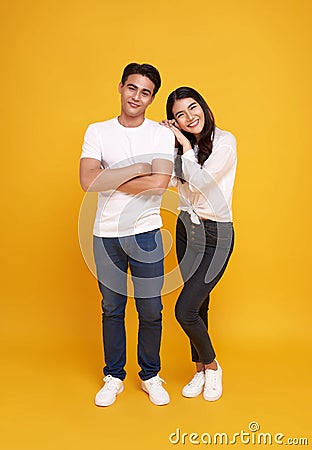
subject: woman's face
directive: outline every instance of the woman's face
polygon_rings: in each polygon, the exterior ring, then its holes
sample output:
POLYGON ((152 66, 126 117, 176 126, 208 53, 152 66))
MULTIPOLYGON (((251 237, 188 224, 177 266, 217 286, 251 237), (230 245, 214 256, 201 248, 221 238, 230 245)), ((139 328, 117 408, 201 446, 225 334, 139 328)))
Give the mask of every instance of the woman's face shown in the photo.
POLYGON ((204 113, 200 105, 192 98, 183 98, 185 99, 175 100, 172 110, 173 116, 181 130, 194 134, 197 138, 203 129, 205 122, 205 118, 204 113))

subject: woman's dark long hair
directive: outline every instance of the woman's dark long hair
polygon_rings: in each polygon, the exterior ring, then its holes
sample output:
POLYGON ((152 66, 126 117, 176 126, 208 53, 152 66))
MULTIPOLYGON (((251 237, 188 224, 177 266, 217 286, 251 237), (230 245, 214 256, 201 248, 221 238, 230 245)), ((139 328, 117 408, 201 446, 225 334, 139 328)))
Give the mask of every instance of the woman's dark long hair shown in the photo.
MULTIPOLYGON (((202 167, 204 163, 210 155, 212 151, 213 142, 215 131, 215 123, 213 114, 202 96, 195 90, 189 87, 179 87, 169 95, 166 106, 167 120, 175 119, 172 112, 173 106, 176 100, 187 98, 192 98, 200 105, 204 113, 205 121, 203 129, 200 134, 198 142, 193 134, 181 130, 182 132, 190 142, 193 148, 196 142, 198 146, 198 155, 197 153, 198 164, 202 167)), ((182 146, 178 143, 178 151, 175 160, 175 171, 176 175, 181 181, 183 183, 185 182, 183 173, 181 156, 183 152, 182 146)))

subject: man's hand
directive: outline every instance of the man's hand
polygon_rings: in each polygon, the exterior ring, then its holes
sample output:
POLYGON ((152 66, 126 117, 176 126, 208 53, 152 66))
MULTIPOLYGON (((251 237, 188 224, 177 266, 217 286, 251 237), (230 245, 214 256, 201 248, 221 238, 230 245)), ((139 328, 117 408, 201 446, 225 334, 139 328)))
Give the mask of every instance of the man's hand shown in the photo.
POLYGON ((121 185, 130 180, 137 177, 141 177, 150 176, 152 172, 152 168, 151 164, 142 162, 133 164, 125 167, 113 169, 102 169, 100 160, 90 158, 82 158, 80 161, 80 183, 84 191, 95 192, 99 192, 116 189, 121 185))
POLYGON ((159 158, 155 158, 152 163, 152 171, 151 175, 146 176, 142 176, 138 178, 133 179, 125 183, 118 187, 118 190, 126 193, 134 195, 138 194, 151 195, 162 195, 167 187, 169 183, 171 176, 173 168, 173 164, 170 160, 159 158))
POLYGON ((135 171, 139 172, 137 176, 147 176, 152 174, 152 166, 150 163, 140 162, 141 163, 137 163, 133 164, 134 168, 134 172, 135 171))

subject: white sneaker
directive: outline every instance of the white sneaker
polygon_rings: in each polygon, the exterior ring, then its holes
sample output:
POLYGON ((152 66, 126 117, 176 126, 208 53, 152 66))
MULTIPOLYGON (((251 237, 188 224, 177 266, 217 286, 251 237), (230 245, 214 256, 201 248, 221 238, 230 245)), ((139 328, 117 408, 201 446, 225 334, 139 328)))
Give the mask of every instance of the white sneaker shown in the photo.
POLYGON ((98 406, 109 406, 115 402, 117 394, 120 394, 124 389, 123 381, 119 379, 108 374, 104 379, 105 385, 101 389, 96 395, 95 400, 95 404, 98 406))
POLYGON ((205 382, 203 396, 205 400, 212 401, 218 400, 221 397, 222 393, 222 370, 218 362, 216 360, 217 366, 217 370, 206 369, 205 372, 205 382))
POLYGON ((189 383, 183 387, 182 391, 182 395, 185 397, 192 398, 197 396, 202 392, 205 382, 205 375, 204 371, 199 371, 201 372, 197 372, 189 383))
POLYGON ((152 403, 159 406, 167 404, 170 402, 170 398, 168 393, 162 386, 162 382, 164 382, 163 378, 162 380, 158 375, 142 382, 142 389, 149 394, 149 399, 150 399, 152 403))

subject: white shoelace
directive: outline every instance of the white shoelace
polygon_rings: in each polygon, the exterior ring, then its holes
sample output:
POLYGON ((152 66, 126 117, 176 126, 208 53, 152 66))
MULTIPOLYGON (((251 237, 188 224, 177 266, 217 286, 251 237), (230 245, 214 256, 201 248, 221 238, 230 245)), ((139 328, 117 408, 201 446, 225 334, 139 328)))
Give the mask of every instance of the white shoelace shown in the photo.
POLYGON ((105 376, 104 380, 106 384, 108 390, 114 390, 114 389, 118 390, 119 388, 117 381, 115 380, 114 379, 111 375, 106 375, 108 376, 105 376))
POLYGON ((209 369, 206 381, 206 385, 209 385, 206 387, 212 388, 210 389, 216 390, 217 380, 217 376, 216 372, 218 371, 210 370, 209 369))
POLYGON ((147 379, 148 383, 152 386, 150 387, 159 386, 161 387, 163 382, 164 383, 166 384, 166 383, 163 379, 158 376, 156 376, 154 377, 152 379, 148 380, 147 379))
POLYGON ((203 380, 203 372, 197 372, 194 376, 192 380, 188 383, 188 386, 198 386, 202 384, 203 380))

